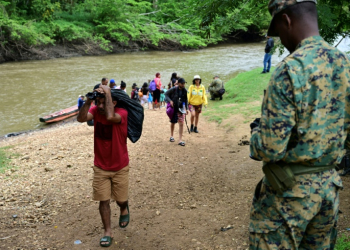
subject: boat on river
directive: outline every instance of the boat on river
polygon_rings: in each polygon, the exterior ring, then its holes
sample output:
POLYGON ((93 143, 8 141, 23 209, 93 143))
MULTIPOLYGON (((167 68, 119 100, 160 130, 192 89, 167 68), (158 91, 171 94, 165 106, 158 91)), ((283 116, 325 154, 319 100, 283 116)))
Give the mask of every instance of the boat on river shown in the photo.
POLYGON ((39 118, 40 122, 51 123, 61 121, 65 119, 73 116, 78 114, 79 110, 77 105, 71 107, 55 112, 41 118, 39 118))

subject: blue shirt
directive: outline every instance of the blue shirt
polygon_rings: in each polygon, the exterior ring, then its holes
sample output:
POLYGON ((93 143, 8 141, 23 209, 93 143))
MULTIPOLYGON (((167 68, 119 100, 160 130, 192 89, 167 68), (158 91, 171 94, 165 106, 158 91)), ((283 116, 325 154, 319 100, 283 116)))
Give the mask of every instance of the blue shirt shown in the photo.
POLYGON ((79 111, 82 106, 83 106, 84 102, 80 97, 78 100, 78 105, 77 103, 78 107, 78 109, 79 111))

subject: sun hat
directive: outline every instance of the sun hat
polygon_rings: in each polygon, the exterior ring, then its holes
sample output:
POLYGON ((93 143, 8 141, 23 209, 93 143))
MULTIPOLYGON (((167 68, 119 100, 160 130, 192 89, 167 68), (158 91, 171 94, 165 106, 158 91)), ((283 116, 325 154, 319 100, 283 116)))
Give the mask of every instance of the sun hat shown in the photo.
POLYGON ((198 80, 201 82, 199 83, 200 85, 202 81, 199 75, 195 75, 192 82, 195 86, 195 80, 199 79, 198 80))
POLYGON ((272 17, 269 28, 268 29, 267 36, 276 36, 278 35, 274 29, 274 21, 276 14, 280 13, 283 10, 289 7, 302 2, 315 2, 313 3, 317 4, 317 1, 315 0, 270 0, 268 5, 268 9, 272 17))

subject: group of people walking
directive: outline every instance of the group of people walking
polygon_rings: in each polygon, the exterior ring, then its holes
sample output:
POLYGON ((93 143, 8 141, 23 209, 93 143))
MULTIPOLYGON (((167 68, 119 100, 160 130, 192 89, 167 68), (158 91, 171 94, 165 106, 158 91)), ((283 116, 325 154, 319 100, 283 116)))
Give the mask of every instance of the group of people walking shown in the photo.
MULTIPOLYGON (((165 86, 162 82, 160 73, 156 73, 154 79, 144 83, 141 88, 138 88, 136 83, 133 84, 131 94, 131 99, 137 100, 144 108, 148 106, 148 109, 159 110, 167 104, 167 110, 171 109, 173 110, 172 114, 169 118, 171 123, 170 130, 170 142, 175 142, 174 135, 175 124, 179 123, 179 138, 178 145, 185 146, 185 143, 182 139, 184 122, 188 113, 192 116, 190 117, 191 125, 190 132, 199 133, 198 128, 199 116, 202 112, 203 106, 206 107, 208 103, 207 96, 207 92, 200 76, 199 75, 195 75, 188 89, 185 88, 186 80, 183 78, 179 77, 175 71, 171 76, 167 88, 165 86)), ((209 86, 210 100, 214 100, 218 97, 221 101, 224 93, 224 83, 216 74, 209 86)))
MULTIPOLYGON (((144 83, 140 89, 135 82, 133 83, 130 98, 139 102, 144 108, 148 107, 148 109, 159 110, 167 105, 167 110, 172 109, 171 117, 169 117, 171 125, 170 128, 170 142, 175 142, 174 134, 175 124, 179 123, 179 134, 178 145, 182 146, 186 145, 183 139, 182 140, 184 123, 186 120, 186 115, 190 114, 190 132, 199 133, 198 126, 199 120, 199 116, 202 112, 203 108, 208 105, 207 92, 205 87, 202 83, 202 79, 199 75, 195 75, 190 86, 186 89, 186 80, 178 76, 178 75, 175 71, 171 76, 167 88, 162 83, 160 73, 156 73, 154 79, 144 83)), ((225 92, 223 80, 222 81, 217 74, 209 85, 210 100, 218 99, 222 101, 222 97, 225 92)), ((126 82, 121 81, 121 85, 117 87, 114 79, 111 79, 109 85, 110 89, 123 89, 126 93, 126 82)), ((104 77, 101 81, 101 85, 108 85, 108 79, 104 77)), ((81 97, 78 98, 79 110, 82 105, 81 97)), ((94 89, 98 88, 99 84, 97 84, 94 89)))

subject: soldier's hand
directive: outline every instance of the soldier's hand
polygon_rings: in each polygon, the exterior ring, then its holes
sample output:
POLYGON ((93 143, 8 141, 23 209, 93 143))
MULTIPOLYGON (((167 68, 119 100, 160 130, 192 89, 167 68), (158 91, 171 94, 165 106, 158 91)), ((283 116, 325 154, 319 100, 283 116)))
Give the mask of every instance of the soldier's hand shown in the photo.
POLYGON ((251 131, 251 133, 253 129, 257 127, 259 127, 260 122, 260 118, 256 118, 250 125, 251 131))

